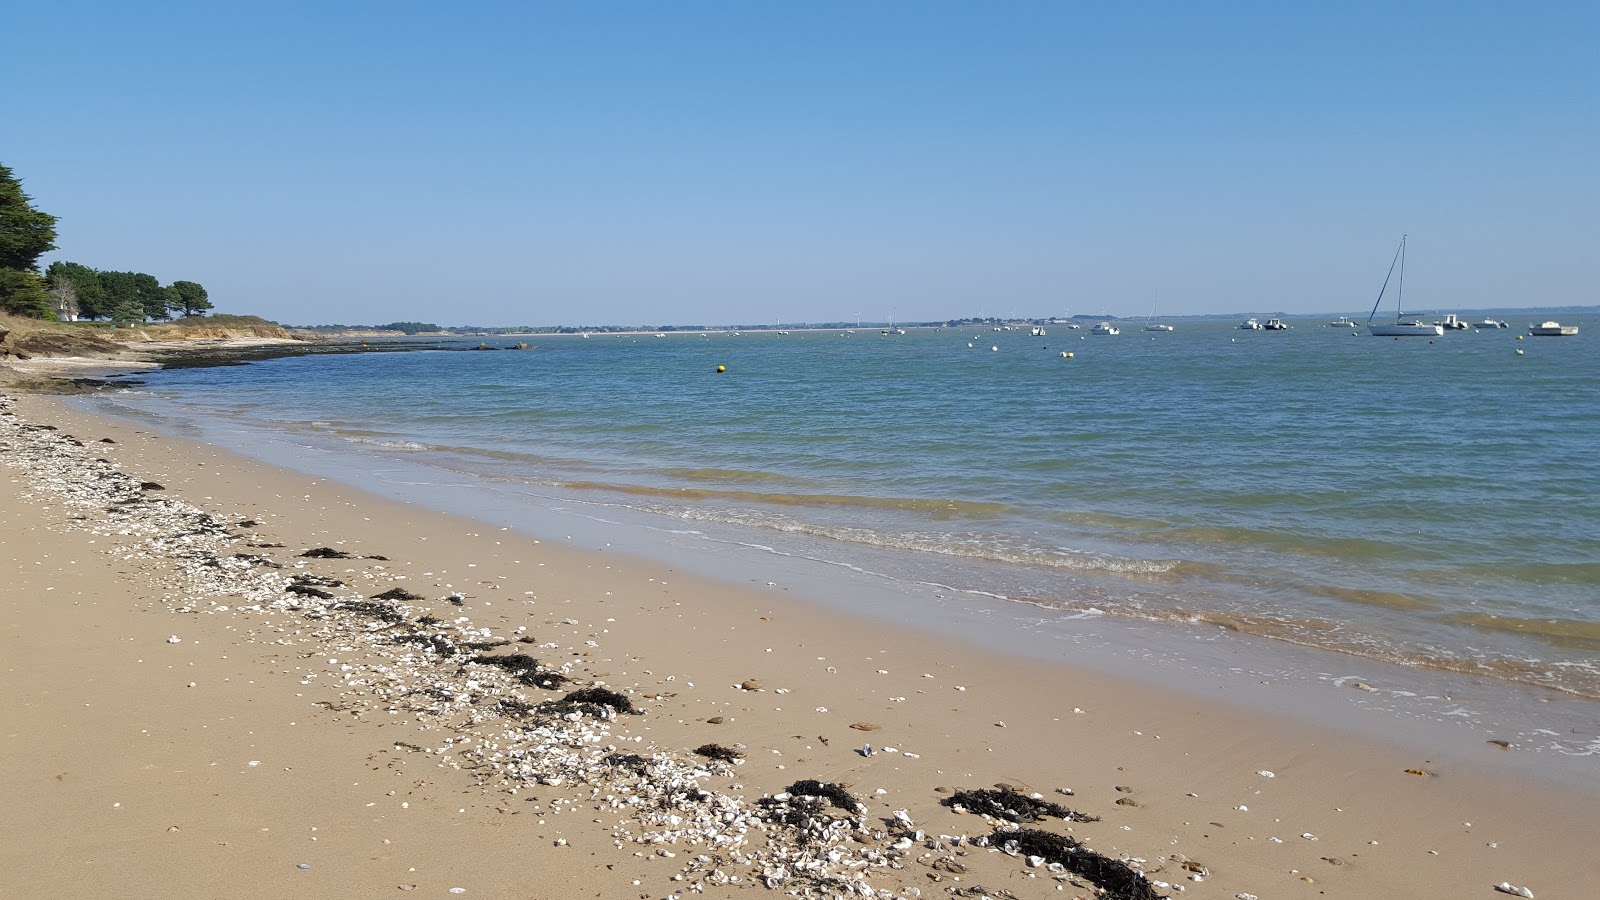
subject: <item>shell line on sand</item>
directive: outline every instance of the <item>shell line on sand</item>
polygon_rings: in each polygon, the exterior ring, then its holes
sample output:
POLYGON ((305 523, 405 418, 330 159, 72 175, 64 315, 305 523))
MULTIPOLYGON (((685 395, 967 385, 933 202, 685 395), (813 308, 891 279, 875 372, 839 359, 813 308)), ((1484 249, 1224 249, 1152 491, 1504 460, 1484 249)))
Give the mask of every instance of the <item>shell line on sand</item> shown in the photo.
POLYGON ((488 655, 496 648, 535 643, 532 637, 498 635, 463 616, 441 620, 407 603, 398 589, 370 599, 337 579, 305 572, 306 561, 275 562, 260 551, 273 547, 237 530, 257 524, 214 515, 123 472, 54 426, 27 424, 13 411, 14 399, 0 394, 0 461, 19 473, 30 499, 52 499, 77 512, 62 526, 93 533, 113 558, 153 562, 172 614, 225 615, 244 622, 251 640, 295 647, 303 654, 338 659, 337 708, 347 713, 412 714, 421 728, 441 734, 435 747, 396 744, 396 751, 427 754, 432 762, 467 773, 482 786, 513 794, 536 785, 565 791, 551 806, 583 804, 599 815, 609 813, 613 848, 681 860, 672 895, 703 892, 708 886, 757 884, 798 897, 914 898, 924 896, 908 871, 911 863, 936 871, 966 871, 959 858, 977 849, 1006 854, 1029 869, 1112 898, 1157 899, 1156 887, 1182 892, 1183 885, 1149 880, 1138 857, 1114 859, 1097 854, 1076 840, 984 814, 993 831, 982 835, 929 835, 901 814, 892 826, 871 826, 862 803, 846 809, 839 787, 809 780, 753 802, 736 793, 703 789, 704 779, 731 776, 742 760, 704 759, 613 735, 612 723, 621 715, 648 713, 633 704, 649 699, 631 685, 619 691, 596 681, 561 698, 530 696, 529 687, 543 691, 580 678, 576 659, 547 670, 531 658, 488 655))

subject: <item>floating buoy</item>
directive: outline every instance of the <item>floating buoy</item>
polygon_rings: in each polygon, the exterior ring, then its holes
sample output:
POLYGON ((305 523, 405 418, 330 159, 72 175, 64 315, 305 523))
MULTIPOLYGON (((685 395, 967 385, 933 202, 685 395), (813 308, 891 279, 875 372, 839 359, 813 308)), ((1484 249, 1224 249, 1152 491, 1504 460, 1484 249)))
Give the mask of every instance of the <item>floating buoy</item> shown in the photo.
POLYGON ((725 373, 726 370, 724 365, 718 364, 715 371, 719 374, 725 373))
POLYGON ((1517 335, 1516 340, 1520 341, 1524 340, 1522 335, 1517 335))
POLYGON ((998 346, 996 345, 991 347, 991 351, 997 352, 998 350, 998 346))
POLYGON ((967 342, 967 346, 969 349, 974 347, 974 344, 971 342, 967 342))
POLYGON ((1517 348, 1515 351, 1516 355, 1525 355, 1523 349, 1517 348))
POLYGON ((1060 356, 1063 358, 1073 358, 1074 354, 1070 352, 1063 351, 1060 356))

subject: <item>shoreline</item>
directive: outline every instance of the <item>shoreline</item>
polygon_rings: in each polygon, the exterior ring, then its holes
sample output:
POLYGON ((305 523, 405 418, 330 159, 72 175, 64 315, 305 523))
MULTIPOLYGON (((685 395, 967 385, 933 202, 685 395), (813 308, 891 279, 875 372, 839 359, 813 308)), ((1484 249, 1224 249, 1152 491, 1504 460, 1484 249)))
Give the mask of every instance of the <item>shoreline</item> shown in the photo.
MULTIPOLYGON (((258 711, 189 672, 158 674, 116 652, 96 660, 111 679, 148 677, 212 715, 236 716, 255 742, 325 747, 295 768, 331 772, 349 763, 395 772, 380 787, 426 779, 432 799, 403 814, 382 790, 342 811, 350 792, 319 794, 289 816, 345 816, 345 856, 312 865, 349 869, 353 880, 318 897, 392 893, 413 868, 433 872, 473 860, 471 893, 499 896, 537 871, 548 896, 577 896, 578 885, 612 896, 666 896, 697 883, 715 897, 785 868, 779 890, 839 891, 861 873, 892 896, 937 895, 976 884, 1026 897, 1090 895, 1083 879, 945 836, 990 834, 990 824, 940 805, 941 789, 985 788, 1002 781, 1102 819, 1040 826, 1114 858, 1137 858, 1163 894, 1488 896, 1501 880, 1560 897, 1592 881, 1582 838, 1600 823, 1591 798, 1457 763, 1436 768, 1410 750, 1056 663, 1014 658, 807 602, 684 574, 658 562, 552 545, 467 519, 432 512, 72 409, 51 398, 27 397, 14 408, 27 421, 79 435, 80 448, 45 429, 21 432, 68 472, 102 454, 132 478, 164 485, 138 508, 184 501, 221 523, 260 522, 216 538, 224 548, 272 560, 247 570, 285 582, 292 572, 350 583, 325 591, 352 600, 400 586, 425 596, 407 609, 511 639, 523 627, 538 640, 527 652, 583 683, 602 683, 629 696, 644 714, 581 722, 606 745, 664 768, 627 781, 634 792, 661 776, 696 781, 746 829, 738 850, 691 841, 705 804, 684 796, 677 826, 627 818, 613 771, 506 771, 526 735, 494 703, 553 699, 561 694, 519 686, 493 665, 428 665, 429 688, 471 694, 436 713, 380 690, 399 663, 391 628, 307 606, 223 602, 184 581, 182 557, 132 554, 102 499, 72 507, 6 450, 8 578, 26 585, 5 615, 40 626, 83 614, 39 603, 80 577, 100 586, 96 628, 133 630, 139 654, 228 669, 267 703, 258 711), (805 778, 844 784, 868 806, 860 827, 834 836, 861 868, 823 862, 832 881, 806 881, 786 826, 760 819, 758 799, 805 778), (722 772, 692 755, 705 741, 736 746, 745 763, 722 772), (292 554, 326 545, 390 560, 305 560, 292 554), (894 812, 903 808, 925 836, 902 849, 894 812), (412 851, 406 860, 358 843, 382 833, 412 851), (226 662, 192 652, 220 641, 226 662), (757 841, 776 840, 780 855, 758 857, 757 841), (459 814, 439 796, 471 795, 459 814), (518 856, 491 862, 489 847, 518 856), (1209 871, 1196 882, 1185 860, 1209 871)), ((88 818, 77 841, 130 839, 96 796, 50 807, 49 752, 10 777, 16 795, 62 819, 88 818)), ((72 688, 37 676, 54 662, 8 651, 8 698, 18 734, 51 720, 44 695, 72 688)), ((19 865, 39 839, 10 826, 12 864, 46 895, 68 874, 19 865)), ((261 896, 282 896, 304 872, 290 859, 262 867, 261 896)), ((147 878, 182 857, 199 878, 227 879, 223 871, 142 843, 147 878)), ((189 790, 163 801, 173 816, 215 816, 212 792, 189 790)), ((229 745, 193 729, 176 746, 215 756, 229 745)), ((12 626, 7 650, 35 648, 41 630, 12 626)), ((243 809, 277 809, 270 795, 242 787, 243 809)), ((194 841, 222 828, 173 824, 194 841)), ((122 726, 143 716, 138 703, 110 720, 122 726)), ((228 772, 248 780, 251 768, 230 753, 228 772)), ((560 748, 563 759, 598 744, 586 739, 560 748)), ((57 727, 43 741, 69 740, 57 727)))

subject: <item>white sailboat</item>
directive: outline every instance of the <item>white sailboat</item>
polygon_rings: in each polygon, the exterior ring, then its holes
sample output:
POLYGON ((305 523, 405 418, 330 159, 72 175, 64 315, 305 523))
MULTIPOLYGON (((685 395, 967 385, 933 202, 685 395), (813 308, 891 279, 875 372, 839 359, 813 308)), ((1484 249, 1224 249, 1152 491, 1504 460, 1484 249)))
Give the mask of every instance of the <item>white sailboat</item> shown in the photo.
POLYGON ((1150 315, 1147 320, 1143 330, 1147 332, 1170 332, 1174 331, 1174 327, 1169 325, 1154 322, 1154 315, 1157 303, 1153 301, 1150 315))
POLYGON ((1400 244, 1376 301, 1367 321, 1367 329, 1372 336, 1442 336, 1445 331, 1442 325, 1426 323, 1415 317, 1407 319, 1401 309, 1401 303, 1403 296, 1406 238, 1403 234, 1400 244), (1373 323, 1372 318, 1377 312, 1390 279, 1398 263, 1400 275, 1397 285, 1396 311, 1396 321, 1392 324, 1373 323))

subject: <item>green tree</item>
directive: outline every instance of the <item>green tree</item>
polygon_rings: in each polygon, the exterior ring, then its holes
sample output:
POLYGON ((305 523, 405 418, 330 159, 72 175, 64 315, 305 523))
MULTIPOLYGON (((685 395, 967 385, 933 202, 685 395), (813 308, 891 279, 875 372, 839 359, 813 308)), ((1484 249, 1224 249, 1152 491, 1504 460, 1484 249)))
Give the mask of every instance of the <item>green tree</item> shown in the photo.
POLYGON ((109 317, 111 303, 97 271, 87 266, 71 262, 59 261, 50 264, 44 274, 52 292, 63 292, 69 288, 75 293, 80 318, 96 319, 109 317))
POLYGON ((167 289, 167 309, 174 312, 181 312, 184 317, 203 315, 205 311, 213 308, 205 288, 196 282, 180 280, 172 283, 167 289))
POLYGON ((0 164, 0 268, 30 271, 34 270, 38 256, 55 248, 55 229, 56 217, 33 208, 32 199, 22 191, 21 184, 9 167, 0 164))
POLYGON ((55 247, 55 217, 33 208, 31 199, 22 191, 20 182, 9 167, 0 164, 0 309, 19 314, 44 318, 55 318, 52 303, 44 283, 35 272, 38 256, 55 247))
POLYGON ((130 298, 124 298, 116 301, 110 311, 110 317, 114 326, 119 327, 126 327, 136 324, 142 324, 145 320, 145 314, 144 309, 137 301, 130 298))
POLYGON ((130 304, 142 311, 141 319, 167 319, 167 295, 157 279, 145 273, 100 271, 98 278, 107 296, 107 302, 115 320, 117 308, 130 304))
POLYGON ((0 309, 13 314, 51 320, 56 319, 54 304, 43 279, 35 273, 11 268, 0 268, 0 309))

